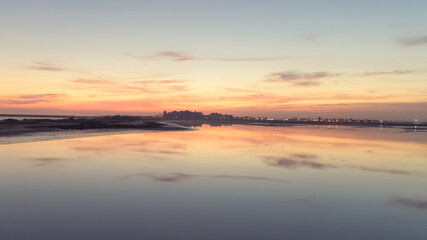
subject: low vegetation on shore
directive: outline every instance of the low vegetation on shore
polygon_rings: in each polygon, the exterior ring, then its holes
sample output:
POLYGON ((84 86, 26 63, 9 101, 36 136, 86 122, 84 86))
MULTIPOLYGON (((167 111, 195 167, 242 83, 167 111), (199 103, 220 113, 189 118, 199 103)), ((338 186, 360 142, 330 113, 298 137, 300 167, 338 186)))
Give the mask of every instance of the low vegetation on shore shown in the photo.
POLYGON ((27 119, 19 120, 11 118, 0 121, 0 136, 10 136, 30 133, 45 132, 71 130, 84 130, 107 129, 141 130, 181 130, 186 128, 175 125, 171 125, 153 120, 147 120, 141 117, 125 116, 116 116, 112 116, 88 118, 76 118, 72 117, 64 119, 27 119))

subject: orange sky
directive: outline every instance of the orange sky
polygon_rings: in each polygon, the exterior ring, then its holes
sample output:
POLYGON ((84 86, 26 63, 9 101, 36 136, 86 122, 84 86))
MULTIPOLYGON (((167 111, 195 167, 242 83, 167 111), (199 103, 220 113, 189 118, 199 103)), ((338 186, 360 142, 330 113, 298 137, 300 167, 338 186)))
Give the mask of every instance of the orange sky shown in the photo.
POLYGON ((241 116, 245 115, 279 117, 344 117, 400 120, 427 119, 427 38, 425 28, 427 20, 420 6, 408 6, 395 3, 373 5, 368 8, 362 4, 352 3, 352 10, 339 4, 304 6, 297 3, 247 4, 229 3, 203 4, 185 0, 182 4, 146 3, 129 2, 123 5, 108 1, 100 5, 76 1, 72 3, 43 1, 39 4, 7 3, 0 11, 0 26, 3 30, 0 46, 2 53, 0 60, 0 113, 31 114, 70 114, 77 115, 132 114, 139 115, 156 114, 166 110, 195 110, 207 113, 220 112, 241 116), (358 8, 373 18, 372 22, 361 20, 355 12, 358 8), (396 9, 408 10, 412 14, 402 14, 397 22, 393 14, 396 9))

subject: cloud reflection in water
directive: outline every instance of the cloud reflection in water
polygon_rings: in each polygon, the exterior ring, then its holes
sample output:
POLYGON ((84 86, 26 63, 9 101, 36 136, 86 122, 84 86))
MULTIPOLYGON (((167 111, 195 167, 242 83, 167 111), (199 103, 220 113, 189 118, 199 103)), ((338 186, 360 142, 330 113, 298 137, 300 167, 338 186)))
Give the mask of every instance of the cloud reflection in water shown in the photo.
POLYGON ((42 157, 38 158, 34 158, 28 159, 34 163, 34 166, 43 166, 50 165, 56 163, 57 163, 64 160, 63 158, 55 157, 42 157))
POLYGON ((279 179, 266 177, 250 176, 228 175, 203 175, 189 174, 173 172, 171 173, 141 173, 133 174, 122 177, 122 179, 130 179, 142 177, 151 179, 155 181, 164 182, 180 182, 194 178, 205 178, 237 180, 249 180, 260 181, 283 182, 288 182, 285 180, 279 179))
POLYGON ((402 197, 397 197, 393 199, 391 201, 393 205, 404 207, 418 209, 423 210, 427 210, 427 201, 423 200, 418 200, 402 197))
MULTIPOLYGON (((308 155, 302 158, 282 157, 263 157, 265 163, 271 166, 287 168, 291 169, 298 168, 306 168, 321 169, 332 168, 336 168, 336 166, 334 165, 322 163, 306 159, 308 155)), ((318 158, 313 155, 310 155, 309 158, 318 158)))

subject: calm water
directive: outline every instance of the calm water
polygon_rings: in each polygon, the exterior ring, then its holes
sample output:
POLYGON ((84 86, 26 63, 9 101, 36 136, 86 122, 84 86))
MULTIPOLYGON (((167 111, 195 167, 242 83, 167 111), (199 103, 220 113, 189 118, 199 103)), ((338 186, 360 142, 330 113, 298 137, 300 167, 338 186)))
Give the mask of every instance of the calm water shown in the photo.
POLYGON ((55 120, 64 119, 67 117, 34 117, 28 116, 24 117, 8 116, 1 116, 0 114, 0 120, 13 119, 20 120, 29 119, 27 120, 40 119, 48 119, 55 120))
POLYGON ((0 239, 10 240, 125 239, 216 239, 329 239, 398 239, 427 240, 427 132, 406 132, 400 129, 312 127, 269 127, 236 125, 223 127, 203 127, 197 131, 173 132, 136 133, 28 143, 0 145, 0 239))

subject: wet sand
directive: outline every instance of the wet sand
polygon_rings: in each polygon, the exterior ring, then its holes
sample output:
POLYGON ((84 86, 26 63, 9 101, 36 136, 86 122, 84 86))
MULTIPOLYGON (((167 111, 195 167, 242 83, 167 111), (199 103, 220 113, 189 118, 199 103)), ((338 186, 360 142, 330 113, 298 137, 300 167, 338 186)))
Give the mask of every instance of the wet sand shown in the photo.
POLYGON ((191 128, 186 127, 175 124, 171 124, 162 122, 146 121, 136 118, 95 118, 91 119, 62 119, 58 120, 46 119, 37 119, 23 120, 9 119, 0 121, 0 144, 7 144, 28 142, 41 141, 87 137, 117 134, 124 134, 142 132, 165 131, 178 131, 191 130, 191 128))

